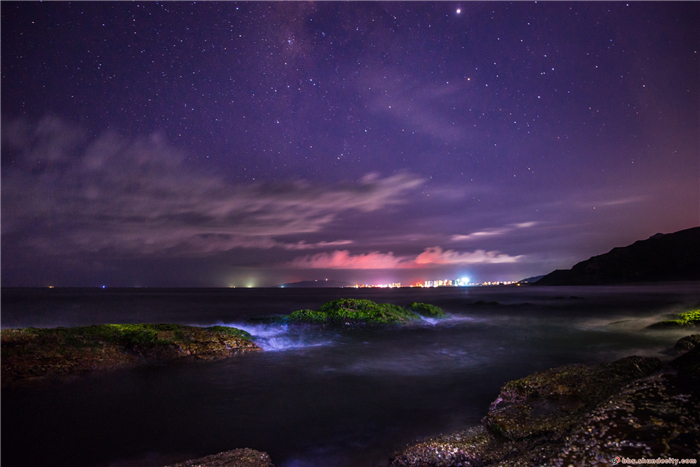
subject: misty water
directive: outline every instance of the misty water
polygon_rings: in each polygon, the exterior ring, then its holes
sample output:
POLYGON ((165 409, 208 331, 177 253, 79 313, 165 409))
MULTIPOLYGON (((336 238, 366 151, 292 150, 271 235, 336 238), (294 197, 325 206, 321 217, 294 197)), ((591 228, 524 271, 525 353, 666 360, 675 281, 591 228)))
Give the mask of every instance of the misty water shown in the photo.
POLYGON ((269 453, 277 467, 329 467, 386 466, 391 453, 418 438, 462 429, 479 423, 504 382, 567 363, 602 363, 633 354, 672 358, 665 351, 689 331, 650 331, 644 327, 666 315, 700 303, 699 283, 629 287, 513 287, 367 290, 359 289, 64 289, 2 289, 2 328, 69 326, 107 323, 164 322, 198 325, 224 324, 248 330, 264 351, 213 362, 192 362, 123 370, 35 386, 2 389, 2 466, 142 467, 159 466, 245 446, 269 453), (404 305, 416 301, 437 304, 452 316, 446 320, 428 320, 398 329, 354 329, 332 331, 309 327, 249 324, 250 317, 286 313, 303 308, 315 309, 329 300, 350 297, 404 305))

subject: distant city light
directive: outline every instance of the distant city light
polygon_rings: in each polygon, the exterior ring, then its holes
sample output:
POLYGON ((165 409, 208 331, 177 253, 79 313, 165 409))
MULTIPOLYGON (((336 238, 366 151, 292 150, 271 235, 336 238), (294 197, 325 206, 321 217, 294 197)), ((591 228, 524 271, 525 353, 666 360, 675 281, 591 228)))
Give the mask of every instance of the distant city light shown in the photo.
POLYGON ((470 278, 466 277, 464 277, 457 279, 427 280, 409 285, 407 285, 400 283, 372 284, 361 284, 357 283, 349 287, 358 288, 395 288, 418 287, 423 288, 446 287, 484 286, 518 285, 521 285, 516 281, 491 281, 478 283, 476 282, 470 282, 470 278))

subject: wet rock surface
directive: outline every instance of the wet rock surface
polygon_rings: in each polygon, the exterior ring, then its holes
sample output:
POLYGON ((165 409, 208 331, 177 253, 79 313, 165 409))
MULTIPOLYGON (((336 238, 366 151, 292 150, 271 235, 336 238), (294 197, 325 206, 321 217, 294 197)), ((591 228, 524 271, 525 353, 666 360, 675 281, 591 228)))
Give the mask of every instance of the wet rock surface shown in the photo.
POLYGON ((274 467, 268 454, 263 452, 258 451, 251 449, 245 448, 243 449, 237 449, 216 454, 197 459, 171 465, 165 467, 274 467))
MULTIPOLYGON (((697 369, 700 358, 700 345, 664 366, 659 359, 632 356, 604 365, 570 365, 541 372, 505 384, 478 427, 417 442, 394 456, 391 467, 431 467, 542 466, 609 466, 615 456, 634 458, 650 457, 700 458, 700 374, 697 369)), ((692 337, 686 341, 696 342, 692 337)))
POLYGON ((46 380, 81 374, 99 370, 107 370, 147 364, 160 364, 176 360, 196 359, 211 360, 226 358, 240 353, 261 350, 258 346, 249 340, 247 334, 237 329, 218 326, 207 328, 170 324, 136 324, 132 325, 101 325, 71 328, 43 328, 5 329, 1 330, 2 360, 2 385, 46 380))
POLYGON ((678 340, 674 346, 674 350, 679 351, 685 351, 690 350, 700 344, 700 334, 694 334, 682 338, 678 340))

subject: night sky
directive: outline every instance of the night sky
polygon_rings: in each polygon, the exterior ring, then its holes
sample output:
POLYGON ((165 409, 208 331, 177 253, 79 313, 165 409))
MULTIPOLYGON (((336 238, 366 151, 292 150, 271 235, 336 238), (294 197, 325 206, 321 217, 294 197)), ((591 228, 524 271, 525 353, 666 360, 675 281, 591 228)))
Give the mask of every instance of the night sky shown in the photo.
POLYGON ((661 232, 668 233, 700 225, 700 2, 533 3, 409 2, 317 3, 2 3, 2 286, 267 286, 302 280, 327 279, 375 283, 468 277, 473 281, 516 280, 564 267, 661 232))

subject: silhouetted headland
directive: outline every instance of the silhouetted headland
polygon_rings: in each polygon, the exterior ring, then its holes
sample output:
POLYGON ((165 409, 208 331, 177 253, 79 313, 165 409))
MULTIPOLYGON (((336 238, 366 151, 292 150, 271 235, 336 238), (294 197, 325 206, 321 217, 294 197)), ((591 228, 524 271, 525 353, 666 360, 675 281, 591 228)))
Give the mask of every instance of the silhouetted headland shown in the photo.
POLYGON ((640 240, 628 246, 614 248, 609 252, 578 263, 569 270, 555 270, 535 283, 537 285, 611 285, 648 282, 689 281, 700 280, 700 226, 669 234, 657 234, 646 240, 640 240))

